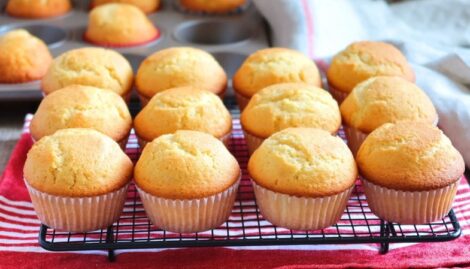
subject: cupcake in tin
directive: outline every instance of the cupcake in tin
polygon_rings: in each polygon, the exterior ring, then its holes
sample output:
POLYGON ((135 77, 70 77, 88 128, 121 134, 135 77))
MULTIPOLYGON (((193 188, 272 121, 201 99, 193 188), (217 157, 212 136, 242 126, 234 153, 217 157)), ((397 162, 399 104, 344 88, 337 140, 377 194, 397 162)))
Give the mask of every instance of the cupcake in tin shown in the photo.
POLYGON ((198 232, 208 230, 219 226, 228 219, 236 197, 241 172, 237 161, 220 141, 208 134, 195 131, 178 131, 173 134, 162 135, 147 145, 137 163, 135 170, 135 181, 146 212, 153 224, 162 229, 174 232, 198 232))
POLYGON ((218 95, 222 98, 225 92, 227 84, 227 76, 224 70, 211 54, 199 49, 187 47, 175 47, 158 51, 145 59, 141 64, 137 72, 136 79, 136 87, 142 104, 145 106, 152 97, 159 92, 172 88, 178 87, 191 86, 210 91, 218 95))
POLYGON ((348 145, 355 155, 359 147, 368 134, 385 123, 395 123, 401 121, 411 121, 422 122, 437 125, 438 119, 437 113, 431 101, 425 93, 418 87, 414 84, 400 77, 386 76, 380 76, 371 78, 358 84, 340 106, 341 113, 343 118, 343 125, 348 141, 348 145))
POLYGON ((24 178, 35 210, 40 221, 53 229, 70 232, 84 232, 104 228, 110 225, 120 217, 127 194, 127 188, 132 176, 133 166, 132 162, 115 141, 100 132, 90 129, 62 129, 50 136, 46 136, 36 142, 28 153, 24 168, 24 178))
POLYGON ((106 90, 111 90, 118 94, 128 102, 133 83, 133 71, 131 65, 122 55, 115 51, 107 49, 90 47, 76 49, 70 50, 60 55, 54 59, 46 74, 42 80, 42 90, 45 95, 69 85, 77 84, 87 86, 92 86, 106 90))
POLYGON ((347 96, 357 84, 369 78, 376 76, 399 76, 411 82, 415 82, 415 75, 405 57, 397 48, 390 44, 382 42, 364 41, 353 43, 333 57, 331 64, 327 71, 328 82, 330 91, 340 105, 347 96))
POLYGON ((45 1, 33 0, 9 0, 6 6, 6 12, 11 16, 24 18, 31 19, 41 19, 59 16, 68 13, 72 8, 70 0, 49 0, 45 1))
POLYGON ((120 96, 113 92, 89 86, 73 85, 63 88, 48 95, 42 100, 31 122, 30 127, 32 138, 37 141, 46 136, 51 135, 60 129, 75 128, 89 128, 94 129, 110 137, 118 143, 124 150, 132 127, 132 118, 125 102, 120 96))
POLYGON ((161 2, 160 0, 92 0, 91 2, 91 6, 92 8, 97 6, 106 4, 111 3, 120 3, 131 4, 137 7, 143 11, 145 13, 151 13, 159 9, 161 2))
POLYGON ((277 132, 290 127, 302 127, 317 128, 325 130, 331 134, 335 135, 341 125, 341 117, 338 105, 328 92, 322 89, 312 85, 303 83, 282 83, 269 86, 256 93, 251 99, 241 115, 241 122, 250 155, 265 139, 277 132))
POLYGON ((134 5, 119 3, 110 3, 93 8, 89 15, 87 30, 84 35, 84 39, 88 42, 107 47, 127 47, 141 45, 145 44, 158 38, 160 34, 158 30, 147 17, 144 12, 134 5))
POLYGON ((23 83, 41 79, 46 73, 48 68, 52 61, 52 56, 48 49, 47 45, 41 40, 22 29, 19 29, 8 32, 0 37, 0 83, 23 83))
POLYGON ((327 131, 311 128, 289 128, 274 134, 264 141, 249 159, 248 170, 252 180, 257 204, 263 216, 274 225, 297 230, 313 230, 325 228, 334 224, 339 220, 345 209, 357 176, 357 168, 353 157, 347 146, 339 137, 333 136, 327 131))
POLYGON ((231 137, 232 123, 231 115, 224 105, 219 97, 211 92, 202 90, 192 87, 181 87, 167 90, 156 94, 135 118, 134 126, 139 143, 142 148, 149 142, 162 135, 176 132, 178 130, 189 130, 205 132, 210 134, 224 142, 228 146, 231 137))
POLYGON ((269 48, 255 52, 248 57, 234 75, 233 80, 233 85, 240 110, 244 109, 253 95, 257 92, 266 87, 275 84, 291 82, 303 82, 314 86, 321 87, 321 78, 317 67, 314 62, 305 55, 297 51, 284 48, 269 48))
POLYGON ((459 181, 465 169, 465 165, 462 156, 453 146, 451 142, 438 128, 431 124, 420 122, 401 122, 394 124, 388 123, 371 132, 359 149, 356 160, 358 164, 368 203, 373 213, 385 220, 402 224, 422 224, 438 220, 449 212, 457 190, 459 181))
POLYGON ((232 12, 244 6, 247 2, 247 0, 213 0, 209 1, 205 0, 177 0, 180 6, 187 10, 187 11, 200 12, 212 14, 222 14, 232 12))

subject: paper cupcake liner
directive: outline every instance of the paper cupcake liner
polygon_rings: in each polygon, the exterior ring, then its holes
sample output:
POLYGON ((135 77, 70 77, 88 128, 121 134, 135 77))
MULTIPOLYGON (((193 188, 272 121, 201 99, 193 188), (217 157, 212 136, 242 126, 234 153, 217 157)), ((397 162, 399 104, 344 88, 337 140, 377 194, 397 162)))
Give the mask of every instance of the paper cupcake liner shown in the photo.
POLYGON ((28 184, 26 180, 25 181, 28 190, 35 210, 40 221, 49 227, 57 230, 69 232, 86 232, 108 227, 120 217, 127 195, 128 184, 116 191, 103 195, 88 197, 67 197, 48 194, 37 190, 28 184))
POLYGON ((237 193, 240 180, 237 180, 237 182, 223 192, 205 198, 182 200, 161 198, 150 194, 144 191, 137 186, 137 189, 141 198, 146 212, 149 218, 154 225, 164 230, 180 233, 188 233, 205 231, 219 226, 229 218, 237 193))
POLYGON ((240 112, 242 112, 248 104, 250 100, 250 98, 248 98, 236 92, 235 93, 235 94, 237 102, 240 112))
MULTIPOLYGON (((231 143, 231 130, 229 133, 225 135, 218 139, 222 141, 228 149, 231 143)), ((145 140, 144 139, 140 137, 136 134, 137 139, 139 146, 142 150, 144 149, 147 143, 149 143, 149 141, 145 140)))
POLYGON ((258 147, 262 144, 265 139, 255 136, 244 130, 243 131, 246 143, 248 150, 249 155, 251 156, 258 147))
MULTIPOLYGON (((149 98, 141 94, 138 94, 139 99, 141 104, 141 109, 142 109, 147 105, 151 98, 149 98)), ((219 93, 215 93, 220 97, 223 101, 223 99, 225 95, 226 90, 225 89, 221 92, 219 93)))
POLYGON ((342 105, 341 104, 346 98, 349 94, 342 91, 338 90, 335 88, 330 84, 328 84, 328 87, 329 91, 334 98, 338 103, 338 105, 342 105))
POLYGON ((251 1, 247 0, 246 3, 239 7, 235 8, 235 9, 224 12, 216 12, 196 11, 187 8, 183 5, 181 3, 179 0, 174 0, 176 1, 173 1, 174 6, 177 10, 188 14, 197 15, 236 15, 240 14, 246 10, 249 6, 251 1))
POLYGON ((315 230, 328 227, 338 222, 344 211, 351 193, 354 186, 338 194, 329 196, 315 198, 309 197, 301 197, 284 194, 272 191, 260 186, 252 180, 257 204, 263 216, 269 221, 276 226, 283 227, 295 230, 315 230))
POLYGON ((376 185, 365 179, 361 178, 364 187, 364 191, 371 211, 380 218, 390 222, 394 222, 402 224, 423 224, 438 220, 445 216, 450 210, 457 191, 460 179, 446 187, 428 191, 403 191, 386 188, 376 185))
MULTIPOLYGON (((357 152, 364 141, 367 138, 368 134, 363 132, 356 128, 350 126, 346 124, 343 124, 343 128, 347 139, 347 143, 350 149, 354 156, 356 156, 357 152)), ((437 118, 433 124, 434 124, 436 127, 438 123, 438 119, 437 118)))

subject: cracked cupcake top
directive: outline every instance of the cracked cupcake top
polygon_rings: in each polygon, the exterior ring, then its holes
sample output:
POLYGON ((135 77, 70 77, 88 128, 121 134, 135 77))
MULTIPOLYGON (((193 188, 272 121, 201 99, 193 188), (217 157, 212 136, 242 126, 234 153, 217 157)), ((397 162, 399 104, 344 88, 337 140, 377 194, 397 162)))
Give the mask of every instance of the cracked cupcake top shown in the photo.
POLYGON ((42 81, 42 89, 47 94, 64 87, 75 84, 88 86, 92 86, 113 91, 124 97, 131 89, 133 81, 133 73, 132 68, 128 61, 121 55, 115 51, 107 49, 90 47, 87 47, 68 51, 55 58, 48 71, 42 81))
POLYGON ((159 197, 171 199, 193 199, 207 197, 224 191, 234 184, 238 179, 240 175, 240 169, 237 161, 226 148, 221 141, 208 134, 195 131, 178 131, 173 134, 163 135, 146 145, 136 165, 135 172, 135 180, 137 185, 146 192, 159 197))
POLYGON ((334 57, 328 70, 327 75, 329 84, 336 88, 337 90, 348 93, 359 83, 373 76, 399 76, 414 83, 415 77, 414 71, 412 70, 405 57, 397 48, 390 44, 382 42, 362 41, 353 43, 334 57))
POLYGON ((24 178, 34 189, 53 195, 73 197, 85 197, 105 194, 119 189, 129 182, 132 176, 133 163, 114 140, 99 132, 91 129, 62 129, 52 135, 44 137, 34 144, 28 153, 24 168, 24 178))
POLYGON ((321 197, 336 194, 344 191, 353 186, 357 176, 357 168, 352 154, 341 138, 334 136, 323 130, 311 128, 289 128, 277 133, 266 139, 250 158, 248 165, 248 170, 253 180, 259 185, 270 190, 284 194, 307 197, 321 197))

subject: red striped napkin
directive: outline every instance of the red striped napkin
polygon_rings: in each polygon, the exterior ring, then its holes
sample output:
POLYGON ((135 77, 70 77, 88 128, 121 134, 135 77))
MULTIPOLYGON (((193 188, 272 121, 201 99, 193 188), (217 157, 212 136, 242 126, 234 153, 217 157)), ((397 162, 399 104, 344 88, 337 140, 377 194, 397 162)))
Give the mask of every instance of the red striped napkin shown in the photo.
MULTIPOLYGON (((28 129, 31 115, 27 115, 23 133, 13 153, 0 182, 0 268, 127 268, 131 267, 146 268, 160 267, 165 268, 178 268, 182 267, 201 268, 270 268, 274 267, 293 268, 328 268, 361 267, 391 268, 404 267, 441 267, 465 265, 470 266, 470 216, 470 189, 466 180, 462 180, 454 206, 454 209, 463 229, 463 234, 458 240, 442 243, 392 244, 389 254, 383 255, 378 254, 378 244, 338 245, 285 246, 194 248, 181 249, 127 250, 117 251, 117 262, 113 263, 108 262, 104 251, 53 253, 42 249, 37 242, 39 224, 22 179, 22 168, 28 151, 32 144, 28 129)), ((135 136, 131 135, 127 151, 131 157, 136 158, 137 153, 135 136)), ((239 121, 235 117, 233 138, 238 142, 243 143, 239 121)), ((246 167, 246 153, 241 156, 237 156, 242 168, 246 167)))

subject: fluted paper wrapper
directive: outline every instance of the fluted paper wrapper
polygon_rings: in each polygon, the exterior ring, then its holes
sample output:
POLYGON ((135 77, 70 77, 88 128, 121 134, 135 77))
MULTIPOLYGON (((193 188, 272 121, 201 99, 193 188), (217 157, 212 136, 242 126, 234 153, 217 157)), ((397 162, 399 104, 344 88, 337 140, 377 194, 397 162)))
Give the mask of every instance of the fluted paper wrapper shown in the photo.
POLYGON ((237 103, 240 111, 241 113, 248 104, 250 100, 250 98, 248 98, 236 92, 235 93, 237 103))
MULTIPOLYGON (((229 133, 218 139, 222 142, 223 142, 228 149, 231 143, 231 130, 229 133)), ((150 142, 141 138, 137 135, 136 134, 139 146, 142 150, 144 149, 147 143, 149 143, 150 142)))
POLYGON ((161 198, 150 194, 137 187, 138 191, 143 203, 146 212, 149 218, 154 225, 164 230, 181 233, 201 232, 218 227, 229 218, 237 193, 240 179, 225 191, 205 198, 182 200, 161 198))
POLYGON ((315 230, 328 227, 338 222, 345 209, 352 190, 354 186, 338 194, 329 196, 315 198, 309 197, 300 197, 274 192, 258 185, 252 180, 257 204, 263 216, 269 221, 276 226, 282 227, 295 230, 315 230))
POLYGON ((40 221, 49 227, 57 230, 71 232, 86 232, 108 227, 120 217, 127 195, 128 184, 116 191, 103 195, 88 197, 67 197, 48 194, 37 190, 28 184, 25 180, 34 208, 40 221))
POLYGON ((333 97, 338 103, 338 105, 342 105, 341 104, 346 98, 346 97, 350 94, 339 90, 338 90, 335 88, 330 84, 328 84, 329 91, 333 97))
POLYGON ((373 213, 386 221, 395 222, 402 224, 423 224, 438 220, 444 217, 450 210, 457 191, 460 179, 446 187, 428 191, 401 191, 379 186, 372 183, 366 179, 362 178, 365 194, 370 208, 373 213))
POLYGON ((343 124, 343 128, 347 139, 347 143, 350 149, 354 156, 356 156, 357 152, 364 141, 367 138, 368 134, 363 132, 358 129, 355 128, 347 125, 348 124, 343 124))
POLYGON ((243 131, 246 143, 248 150, 249 155, 252 155, 255 150, 262 144, 265 139, 252 135, 248 132, 244 130, 243 131))

